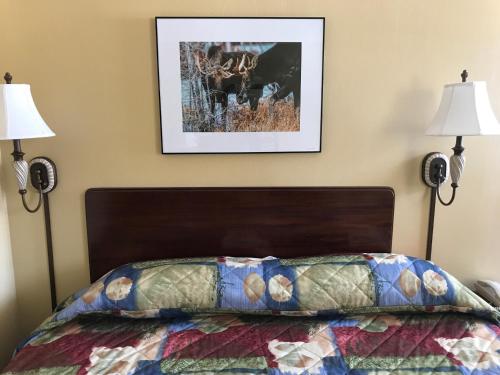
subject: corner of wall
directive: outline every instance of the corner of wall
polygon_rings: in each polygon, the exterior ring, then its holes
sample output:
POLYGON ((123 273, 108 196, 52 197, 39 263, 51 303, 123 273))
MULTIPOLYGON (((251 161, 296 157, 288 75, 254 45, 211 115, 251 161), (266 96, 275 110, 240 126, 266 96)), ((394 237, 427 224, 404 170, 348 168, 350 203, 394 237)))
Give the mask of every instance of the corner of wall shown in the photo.
POLYGON ((4 183, 6 175, 5 171, 6 169, 2 162, 2 158, 0 153, 0 333, 0 370, 10 357, 18 341, 18 323, 17 302, 12 255, 6 197, 4 183))

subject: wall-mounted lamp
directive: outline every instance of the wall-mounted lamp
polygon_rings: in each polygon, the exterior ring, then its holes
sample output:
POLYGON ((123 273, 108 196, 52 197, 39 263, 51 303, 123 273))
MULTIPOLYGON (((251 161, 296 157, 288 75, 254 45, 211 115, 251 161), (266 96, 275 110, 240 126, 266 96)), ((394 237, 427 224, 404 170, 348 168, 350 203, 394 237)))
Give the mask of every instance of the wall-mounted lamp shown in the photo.
POLYGON ((461 75, 463 82, 445 85, 440 105, 436 114, 430 126, 426 131, 426 135, 439 136, 456 136, 456 141, 450 161, 444 154, 437 152, 429 153, 424 159, 422 165, 422 179, 431 189, 431 200, 430 204, 426 259, 431 260, 435 208, 436 198, 445 206, 451 205, 455 199, 459 181, 465 166, 465 159, 463 155, 462 136, 491 135, 500 134, 500 127, 491 107, 485 82, 480 81, 472 82, 466 82, 468 74, 465 69, 461 75), (440 190, 441 185, 446 182, 449 174, 451 174, 452 195, 448 202, 443 200, 440 190))
POLYGON ((56 295, 52 248, 52 242, 48 194, 57 186, 57 176, 55 164, 48 158, 41 156, 32 159, 29 163, 23 159, 24 154, 21 148, 21 139, 50 137, 55 135, 43 120, 36 107, 31 95, 30 86, 26 84, 12 84, 12 76, 9 72, 4 77, 6 84, 0 84, 0 140, 12 140, 14 148, 12 155, 14 160, 13 164, 23 205, 28 212, 34 213, 40 208, 43 201, 47 245, 52 307, 56 306, 56 295), (38 202, 34 208, 30 208, 26 200, 28 178, 38 193, 38 202))

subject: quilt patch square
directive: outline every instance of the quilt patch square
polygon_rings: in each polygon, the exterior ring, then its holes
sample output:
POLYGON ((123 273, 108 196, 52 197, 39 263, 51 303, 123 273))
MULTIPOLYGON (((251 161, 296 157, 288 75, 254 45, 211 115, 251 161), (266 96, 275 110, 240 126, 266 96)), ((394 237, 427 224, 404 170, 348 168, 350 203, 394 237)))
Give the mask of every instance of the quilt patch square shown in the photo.
POLYGON ((441 269, 430 262, 400 255, 394 254, 387 254, 383 255, 376 255, 370 256, 369 263, 371 267, 375 281, 379 306, 429 305, 427 306, 440 305, 453 305, 455 301, 454 287, 452 283, 441 269))
POLYGON ((182 265, 170 265, 143 270, 140 278, 137 283, 136 300, 137 308, 142 310, 157 309, 163 306, 174 306, 190 308, 215 308, 217 300, 216 286, 217 274, 217 265, 182 265))
POLYGON ((300 302, 300 309, 305 310, 321 310, 331 308, 341 308, 361 306, 371 306, 375 304, 375 291, 373 286, 370 268, 366 265, 354 264, 319 264, 308 266, 299 266, 295 269, 297 276, 296 282, 298 298, 300 302))
POLYGON ((238 262, 232 261, 228 262, 222 262, 218 263, 219 277, 218 291, 219 297, 218 305, 222 308, 236 309, 240 308, 247 309, 265 309, 266 305, 265 296, 266 284, 264 280, 263 269, 262 264, 254 264, 250 266, 245 266, 238 262))
POLYGON ((296 310, 298 307, 297 293, 296 276, 295 268, 293 267, 283 266, 278 259, 266 261, 264 264, 264 279, 267 287, 266 290, 267 309, 278 311, 287 310, 296 310))

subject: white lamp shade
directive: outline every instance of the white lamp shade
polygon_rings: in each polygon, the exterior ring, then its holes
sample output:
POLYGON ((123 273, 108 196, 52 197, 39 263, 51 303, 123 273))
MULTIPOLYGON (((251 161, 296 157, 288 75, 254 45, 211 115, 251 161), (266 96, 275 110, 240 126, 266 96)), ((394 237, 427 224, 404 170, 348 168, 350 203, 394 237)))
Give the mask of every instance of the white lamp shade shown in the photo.
POLYGON ((451 84, 445 85, 440 105, 438 110, 430 126, 426 131, 426 135, 449 136, 460 136, 489 135, 500 134, 500 126, 491 107, 485 82, 479 81, 474 82, 470 82, 451 84))
POLYGON ((0 84, 0 140, 8 140, 34 138, 50 137, 55 135, 43 120, 36 107, 31 94, 30 86, 26 84, 0 84))

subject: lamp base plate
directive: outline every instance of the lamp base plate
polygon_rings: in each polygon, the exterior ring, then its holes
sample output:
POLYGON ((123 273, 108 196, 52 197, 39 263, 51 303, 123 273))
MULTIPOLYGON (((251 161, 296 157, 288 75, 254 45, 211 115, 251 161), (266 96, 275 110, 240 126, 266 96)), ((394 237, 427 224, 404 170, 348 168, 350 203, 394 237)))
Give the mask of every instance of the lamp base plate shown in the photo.
POLYGON ((57 185, 57 172, 55 163, 51 160, 49 158, 40 156, 35 158, 30 161, 29 165, 30 177, 31 183, 34 188, 38 189, 38 185, 39 177, 41 181, 42 193, 46 194, 54 190, 57 185))
POLYGON ((436 188, 438 185, 438 180, 440 185, 444 183, 447 179, 449 174, 449 160, 447 156, 441 153, 437 152, 433 152, 426 155, 423 160, 422 165, 422 179, 426 185, 432 188, 436 188), (439 172, 441 169, 441 177, 439 177, 439 172))

